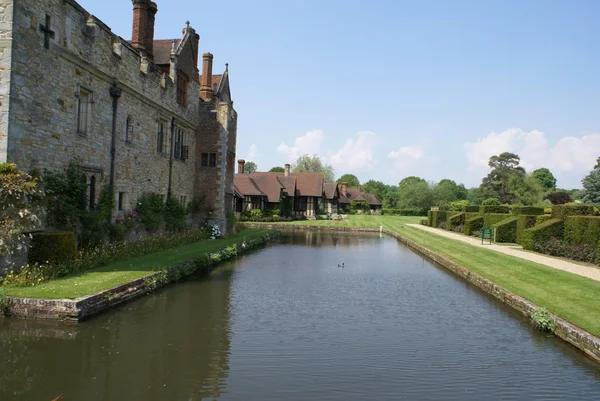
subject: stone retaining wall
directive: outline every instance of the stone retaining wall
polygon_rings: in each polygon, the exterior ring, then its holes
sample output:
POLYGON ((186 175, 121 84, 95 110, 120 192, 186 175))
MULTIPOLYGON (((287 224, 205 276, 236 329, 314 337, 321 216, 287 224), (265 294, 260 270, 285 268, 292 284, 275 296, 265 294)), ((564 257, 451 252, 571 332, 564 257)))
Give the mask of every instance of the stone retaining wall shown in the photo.
POLYGON ((74 299, 39 299, 8 297, 9 305, 6 312, 7 316, 20 318, 70 320, 80 321, 134 299, 149 293, 181 278, 199 271, 209 271, 222 261, 234 258, 238 255, 253 249, 274 239, 280 233, 274 232, 257 238, 235 244, 235 251, 230 247, 211 254, 206 258, 185 261, 166 269, 98 293, 74 299))
MULTIPOLYGON (((323 226, 274 224, 259 224, 245 223, 246 227, 253 227, 300 230, 305 229, 338 232, 379 232, 393 237, 403 244, 441 266, 448 269, 501 301, 516 310, 529 317, 539 306, 509 291, 478 274, 473 272, 441 255, 408 239, 397 233, 386 229, 370 228, 323 226)), ((578 348, 594 360, 600 363, 600 338, 593 335, 556 315, 551 315, 556 324, 555 335, 578 348)))

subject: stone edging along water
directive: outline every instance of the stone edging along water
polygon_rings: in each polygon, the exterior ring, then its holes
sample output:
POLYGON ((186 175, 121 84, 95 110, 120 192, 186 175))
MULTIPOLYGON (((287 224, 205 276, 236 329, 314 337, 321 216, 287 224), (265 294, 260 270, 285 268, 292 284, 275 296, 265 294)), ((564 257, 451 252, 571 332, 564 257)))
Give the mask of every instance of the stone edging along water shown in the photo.
POLYGON ((41 319, 70 320, 79 321, 110 309, 128 301, 142 296, 191 274, 203 271, 209 271, 222 261, 232 259, 241 254, 269 242, 278 236, 280 232, 273 232, 258 237, 233 244, 209 255, 205 258, 184 261, 149 275, 92 295, 88 295, 74 299, 43 299, 8 297, 8 306, 5 314, 10 317, 41 319))
MULTIPOLYGON (((507 290, 493 282, 474 272, 453 262, 447 258, 412 241, 393 231, 384 229, 352 227, 319 226, 303 225, 271 224, 260 224, 244 223, 248 227, 255 227, 279 229, 310 230, 330 231, 369 232, 382 233, 393 237, 403 244, 441 266, 450 270, 459 276, 483 290, 524 315, 529 317, 539 306, 507 290)), ((555 335, 581 350, 595 361, 600 363, 600 338, 599 338, 556 315, 552 315, 556 325, 555 335)))

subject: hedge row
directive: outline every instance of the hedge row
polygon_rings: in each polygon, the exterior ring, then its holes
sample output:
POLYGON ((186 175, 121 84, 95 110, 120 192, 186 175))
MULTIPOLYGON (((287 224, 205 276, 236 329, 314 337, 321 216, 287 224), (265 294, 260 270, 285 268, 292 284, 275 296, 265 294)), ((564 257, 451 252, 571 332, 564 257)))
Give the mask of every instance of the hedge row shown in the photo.
POLYGON ((595 214, 594 205, 554 205, 552 208, 552 219, 564 219, 569 216, 592 216, 595 214))
POLYGON ((491 214, 487 214, 483 215, 484 221, 483 227, 487 228, 491 228, 494 224, 498 223, 512 216, 505 214, 489 213, 491 214))
POLYGON ((536 225, 541 224, 547 221, 552 219, 552 216, 548 214, 543 215, 537 216, 536 217, 536 225))
POLYGON ((28 254, 28 264, 61 264, 73 261, 77 257, 76 241, 74 233, 69 231, 50 231, 37 233, 32 236, 30 247, 28 254))
POLYGON ((482 215, 477 215, 466 220, 464 226, 464 234, 470 236, 473 232, 478 231, 482 229, 484 223, 484 219, 482 215))
POLYGON ((424 216, 429 214, 426 210, 427 209, 415 208, 408 208, 406 209, 382 209, 381 212, 382 215, 387 215, 408 216, 424 216))
POLYGON ((450 212, 447 214, 446 221, 446 230, 451 231, 453 231, 455 227, 460 226, 458 225, 464 224, 465 218, 465 213, 461 212, 450 212))
POLYGON ((481 205, 480 208, 479 212, 482 214, 491 214, 489 213, 502 214, 502 213, 506 214, 510 213, 510 207, 506 205, 481 205))
POLYGON ((430 226, 435 228, 439 227, 440 223, 445 223, 447 218, 448 213, 449 214, 454 214, 457 212, 443 211, 430 211, 431 215, 430 222, 430 226))
POLYGON ((586 244, 595 247, 598 245, 600 238, 600 217, 586 216, 569 216, 564 221, 564 238, 567 243, 574 244, 586 244))
POLYGON ((480 212, 480 206, 475 206, 469 205, 467 206, 463 206, 462 209, 463 212, 478 213, 480 212))
MULTIPOLYGON (((517 215, 517 223, 516 242, 520 244, 522 243, 523 233, 525 230, 534 227, 538 222, 538 218, 542 217, 546 217, 546 216, 524 215, 517 215)), ((550 219, 550 216, 547 216, 548 218, 546 219, 550 219)), ((541 224, 544 221, 540 221, 541 224)))
POLYGON ((511 208, 513 216, 514 215, 543 215, 544 213, 544 207, 524 206, 515 206, 511 208))
POLYGON ((493 225, 492 227, 495 228, 495 241, 502 243, 516 243, 517 223, 517 217, 509 217, 493 225))
POLYGON ((521 244, 525 250, 534 250, 534 244, 538 243, 542 241, 546 241, 551 238, 563 239, 564 231, 564 221, 559 219, 550 219, 534 227, 524 230, 521 244))

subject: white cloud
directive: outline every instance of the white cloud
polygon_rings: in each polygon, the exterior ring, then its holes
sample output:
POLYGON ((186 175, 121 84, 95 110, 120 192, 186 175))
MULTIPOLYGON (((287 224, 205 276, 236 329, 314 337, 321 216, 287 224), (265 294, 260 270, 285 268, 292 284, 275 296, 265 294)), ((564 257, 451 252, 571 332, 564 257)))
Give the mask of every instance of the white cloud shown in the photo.
POLYGON ((491 156, 504 152, 512 152, 518 154, 521 159, 521 165, 528 171, 545 166, 555 173, 571 173, 580 174, 587 173, 594 165, 600 153, 600 134, 593 134, 580 137, 565 137, 557 141, 554 145, 550 146, 544 133, 536 130, 528 132, 518 128, 512 128, 500 133, 491 133, 473 142, 463 144, 470 170, 477 170, 484 172, 488 170, 488 161, 491 156))
POLYGON ((422 147, 418 146, 403 146, 394 151, 389 153, 388 157, 394 159, 400 159, 404 157, 407 157, 414 160, 418 160, 424 157, 424 151, 422 147))
POLYGON ((308 132, 304 135, 296 138, 293 146, 289 146, 282 142, 277 148, 278 152, 283 153, 286 157, 286 162, 294 162, 300 156, 304 154, 317 154, 325 138, 324 133, 320 130, 313 130, 308 132))
POLYGON ((260 155, 258 152, 258 148, 256 144, 252 144, 249 148, 246 159, 244 160, 252 161, 256 162, 256 160, 260 155))
POLYGON ((407 173, 407 168, 410 167, 410 171, 417 169, 422 165, 427 164, 429 159, 426 156, 430 141, 424 137, 419 143, 415 144, 402 146, 397 149, 392 151, 388 154, 388 158, 393 159, 395 168, 398 172, 407 173))
POLYGON ((373 147, 378 143, 378 139, 375 133, 368 131, 358 132, 356 140, 351 138, 347 140, 342 147, 327 158, 329 163, 336 169, 351 169, 372 168, 375 163, 373 152, 373 147))

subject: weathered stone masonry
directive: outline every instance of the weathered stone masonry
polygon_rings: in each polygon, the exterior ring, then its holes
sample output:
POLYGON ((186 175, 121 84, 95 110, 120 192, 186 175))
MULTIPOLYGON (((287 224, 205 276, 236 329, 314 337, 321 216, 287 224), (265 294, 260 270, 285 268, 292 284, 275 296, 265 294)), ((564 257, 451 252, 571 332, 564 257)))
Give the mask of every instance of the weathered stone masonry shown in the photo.
MULTIPOLYGON (((233 168, 227 169, 228 155, 235 155, 235 131, 237 116, 230 97, 228 71, 223 74, 218 85, 201 98, 198 64, 199 37, 188 22, 180 39, 173 41, 166 61, 155 60, 154 23, 157 5, 148 0, 132 0, 134 7, 133 39, 131 43, 114 34, 107 26, 72 0, 0 0, 0 162, 8 161, 27 171, 37 168, 62 169, 76 156, 82 160, 89 186, 93 178, 96 188, 91 194, 97 199, 102 186, 109 183, 111 170, 111 153, 114 100, 117 108, 115 124, 114 163, 115 197, 121 199, 123 210, 130 209, 142 193, 148 191, 167 195, 170 183, 171 195, 183 202, 189 202, 194 195, 204 194, 213 205, 216 222, 223 226, 226 212, 231 206, 225 204, 226 194, 232 193, 233 168), (217 167, 200 167, 200 152, 218 151, 217 167), (178 81, 180 74, 188 79, 183 84, 178 81)), ((212 72, 212 54, 206 69, 212 72)))

